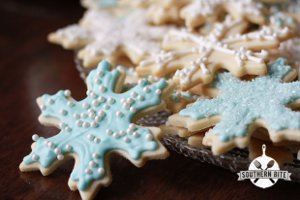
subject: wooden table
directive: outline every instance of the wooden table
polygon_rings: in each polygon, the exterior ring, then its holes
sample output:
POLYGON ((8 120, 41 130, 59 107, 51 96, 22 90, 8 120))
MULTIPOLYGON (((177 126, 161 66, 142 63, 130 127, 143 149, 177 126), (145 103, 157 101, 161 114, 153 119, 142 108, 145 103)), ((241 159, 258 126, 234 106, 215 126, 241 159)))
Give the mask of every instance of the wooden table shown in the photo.
MULTIPOLYGON (((45 93, 53 93, 61 89, 70 89, 74 97, 78 99, 85 96, 85 86, 74 66, 72 52, 63 50, 62 48, 48 43, 45 38, 48 33, 66 25, 75 22, 81 17, 83 10, 79 5, 78 1, 66 0, 51 0, 47 1, 35 0, 2 0, 0 4, 1 17, 0 46, 1 55, 0 64, 0 90, 1 94, 0 121, 0 199, 45 199, 49 200, 56 199, 80 199, 78 192, 71 192, 66 184, 73 165, 72 161, 62 166, 54 173, 47 177, 43 177, 40 172, 24 173, 19 172, 18 166, 22 159, 30 150, 31 138, 32 134, 37 133, 46 137, 56 134, 56 129, 43 126, 38 123, 37 118, 40 112, 35 102, 36 98, 45 93)), ((248 181, 238 182, 237 175, 221 168, 197 162, 173 153, 167 160, 159 161, 150 161, 142 168, 137 168, 121 157, 113 157, 111 163, 113 182, 108 188, 103 188, 99 193, 96 199, 126 199, 131 200, 142 199, 267 199, 300 198, 300 184, 280 181, 274 187, 265 190, 257 188, 248 181)))

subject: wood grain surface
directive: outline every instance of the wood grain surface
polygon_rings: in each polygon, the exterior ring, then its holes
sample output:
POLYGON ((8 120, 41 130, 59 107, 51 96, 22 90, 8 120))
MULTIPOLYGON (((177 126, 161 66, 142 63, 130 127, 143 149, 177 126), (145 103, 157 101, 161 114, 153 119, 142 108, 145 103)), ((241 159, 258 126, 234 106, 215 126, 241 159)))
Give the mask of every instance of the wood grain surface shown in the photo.
MULTIPOLYGON (((31 135, 37 133, 45 137, 53 135, 58 131, 56 129, 43 126, 38 123, 37 118, 40 112, 34 99, 45 93, 53 93, 61 89, 70 89, 75 98, 79 99, 85 96, 85 86, 74 66, 72 51, 64 51, 61 47, 50 44, 46 41, 46 35, 58 28, 77 21, 83 15, 83 9, 79 5, 79 0, 1 0, 0 5, 1 18, 0 41, 0 90, 1 94, 0 123, 0 200, 21 199, 27 200, 38 199, 44 200, 69 199, 75 200, 81 198, 77 192, 71 192, 66 184, 74 162, 69 162, 59 168, 51 175, 44 177, 39 172, 25 173, 20 173, 18 166, 22 159, 30 151, 31 135)), ((167 160, 159 161, 150 161, 142 168, 137 168, 122 157, 112 157, 111 162, 113 181, 110 186, 101 190, 96 199, 134 200, 139 199, 168 199, 172 200, 189 199, 300 199, 300 184, 290 182, 280 181, 272 188, 263 190, 255 187, 249 181, 237 182, 237 175, 226 170, 203 163, 197 162, 171 152, 171 156, 167 160)))

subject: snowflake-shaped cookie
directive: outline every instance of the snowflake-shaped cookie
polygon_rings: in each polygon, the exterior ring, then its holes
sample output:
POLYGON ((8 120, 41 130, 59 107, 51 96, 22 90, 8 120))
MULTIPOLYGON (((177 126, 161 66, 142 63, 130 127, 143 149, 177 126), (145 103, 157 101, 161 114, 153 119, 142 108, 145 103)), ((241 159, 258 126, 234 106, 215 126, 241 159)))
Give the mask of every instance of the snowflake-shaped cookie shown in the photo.
POLYGON ((224 13, 227 13, 236 19, 241 19, 257 24, 263 24, 265 21, 265 16, 263 12, 263 5, 259 2, 255 0, 180 0, 182 1, 174 0, 160 0, 151 4, 148 9, 148 14, 152 20, 154 24, 177 23, 181 22, 181 20, 185 21, 186 26, 190 29, 194 29, 202 25, 208 21, 212 22, 216 22, 219 20, 220 16, 224 16, 224 13))
POLYGON ((199 26, 205 23, 206 19, 211 18, 217 20, 219 16, 224 10, 232 16, 237 19, 245 19, 253 23, 258 24, 263 24, 265 21, 265 16, 263 13, 263 5, 255 0, 194 0, 189 4, 183 8, 182 8, 180 12, 180 16, 185 20, 186 26, 190 28, 194 28, 199 26))
POLYGON ((145 160, 150 159, 161 159, 167 157, 168 153, 159 141, 160 131, 158 128, 151 128, 138 126, 131 122, 147 113, 162 108, 163 104, 161 97, 168 84, 163 80, 158 81, 157 83, 151 84, 146 80, 141 80, 139 84, 124 93, 114 93, 120 91, 124 78, 123 74, 118 70, 109 71, 110 66, 106 61, 102 61, 96 70, 91 71, 87 79, 88 90, 86 98, 80 101, 73 100, 70 95, 70 91, 60 91, 54 95, 44 95, 37 100, 42 112, 39 119, 44 124, 48 124, 58 126, 60 131, 57 135, 49 138, 40 137, 37 135, 33 135, 34 142, 32 148, 32 152, 26 156, 20 166, 21 171, 27 171, 40 170, 43 175, 48 175, 59 165, 64 161, 72 157, 76 160, 75 165, 69 180, 69 187, 73 190, 78 189, 83 199, 91 199, 99 187, 108 185, 111 180, 108 161, 109 161, 109 155, 113 152, 119 153, 128 159, 135 165, 139 167, 143 165, 145 160))
POLYGON ((168 50, 155 55, 141 62, 136 69, 140 75, 145 75, 150 74, 161 77, 172 74, 176 71, 173 78, 180 86, 181 90, 187 90, 199 84, 208 84, 213 80, 215 72, 220 68, 228 70, 234 75, 238 77, 246 75, 264 75, 267 71, 265 61, 269 58, 267 50, 277 48, 280 44, 280 42, 286 40, 291 37, 291 31, 287 28, 276 30, 265 26, 261 30, 244 34, 240 34, 225 38, 220 37, 226 29, 224 27, 218 31, 204 37, 185 31, 172 31, 165 37, 164 48, 168 50))
POLYGON ((200 100, 183 110, 169 118, 169 124, 186 128, 191 132, 195 132, 206 129, 215 125, 205 136, 203 142, 205 145, 212 146, 212 150, 214 154, 220 154, 237 146, 244 149, 248 144, 251 134, 259 127, 263 127, 268 130, 271 141, 275 143, 287 140, 300 142, 300 113, 292 110, 288 107, 298 107, 300 96, 300 82, 281 83, 281 80, 294 80, 296 73, 290 66, 285 65, 285 59, 279 59, 268 66, 269 73, 265 76, 258 77, 250 81, 242 81, 228 73, 222 73, 217 75, 212 86, 219 91, 219 95, 215 98, 208 100, 200 100))
POLYGON ((81 21, 79 25, 72 25, 50 34, 48 38, 50 42, 60 44, 67 49, 79 49, 78 57, 83 60, 83 65, 86 67, 95 67, 97 63, 103 59, 107 59, 113 63, 116 63, 119 58, 124 56, 130 59, 134 63, 138 63, 145 56, 160 51, 160 43, 163 36, 172 27, 168 26, 159 27, 150 25, 144 13, 144 10, 137 9, 129 14, 122 17, 118 17, 106 11, 100 10, 88 10, 81 21))

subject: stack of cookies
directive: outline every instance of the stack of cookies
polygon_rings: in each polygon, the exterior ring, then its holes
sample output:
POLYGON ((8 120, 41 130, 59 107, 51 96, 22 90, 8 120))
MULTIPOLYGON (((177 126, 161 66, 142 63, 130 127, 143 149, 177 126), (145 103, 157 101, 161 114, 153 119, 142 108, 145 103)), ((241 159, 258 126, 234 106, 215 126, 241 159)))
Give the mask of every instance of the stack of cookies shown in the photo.
POLYGON ((203 150, 210 151, 210 156, 224 155, 236 148, 249 150, 250 159, 258 156, 261 144, 267 144, 273 155, 281 164, 293 161, 295 153, 300 149, 300 82, 298 81, 300 64, 300 1, 251 0, 82 0, 82 5, 88 9, 80 21, 49 34, 49 41, 60 45, 64 48, 75 51, 76 65, 87 84, 87 98, 78 102, 70 98, 70 91, 61 91, 54 95, 45 95, 37 100, 42 112, 40 119, 41 123, 54 125, 62 129, 58 135, 47 139, 34 135, 34 143, 31 154, 26 157, 19 168, 23 171, 30 171, 38 169, 45 175, 50 174, 64 159, 72 157, 77 161, 68 184, 72 190, 78 189, 83 199, 92 199, 99 187, 108 185, 111 179, 106 157, 112 152, 116 152, 126 157, 137 166, 142 166, 146 159, 164 159, 169 154, 159 141, 161 137, 171 137, 176 138, 173 143, 168 143, 173 150, 181 141, 195 152, 203 150), (156 122, 156 128, 138 126, 138 121, 148 124, 156 122))

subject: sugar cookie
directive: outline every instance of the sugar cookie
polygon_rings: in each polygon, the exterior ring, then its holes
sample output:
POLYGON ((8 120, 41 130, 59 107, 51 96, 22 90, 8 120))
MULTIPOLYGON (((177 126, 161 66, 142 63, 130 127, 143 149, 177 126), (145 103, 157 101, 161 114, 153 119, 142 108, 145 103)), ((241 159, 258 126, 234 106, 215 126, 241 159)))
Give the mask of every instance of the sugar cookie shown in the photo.
POLYGON ((122 87, 125 73, 118 70, 109 71, 110 65, 104 61, 99 64, 98 68, 90 73, 87 79, 88 90, 86 98, 80 101, 76 101, 70 97, 70 90, 60 91, 54 95, 44 95, 36 100, 42 111, 39 119, 42 124, 57 126, 61 131, 55 136, 48 138, 41 137, 37 135, 32 136, 34 142, 32 146, 32 152, 24 158, 20 166, 21 172, 39 170, 45 176, 51 173, 60 165, 65 161, 72 158, 75 159, 75 165, 68 183, 71 190, 79 190, 82 199, 92 199, 100 188, 108 185, 111 181, 111 176, 109 168, 109 155, 114 152, 119 154, 125 157, 138 167, 140 167, 149 159, 163 159, 168 156, 168 152, 159 141, 161 134, 159 128, 149 127, 145 127, 134 124, 135 119, 148 113, 154 112, 164 107, 164 103, 162 99, 169 86, 164 80, 151 84, 145 80, 141 80, 139 84, 124 93, 119 93, 122 87))
POLYGON ((220 91, 218 96, 210 100, 200 100, 176 114, 169 117, 168 124, 175 126, 187 128, 191 132, 199 131, 216 125, 206 133, 202 143, 211 147, 214 154, 222 154, 236 146, 240 148, 244 148, 248 145, 250 136, 257 127, 263 127, 267 129, 272 142, 277 143, 284 140, 291 141, 300 142, 299 136, 300 132, 300 113, 293 111, 287 107, 292 103, 296 107, 300 106, 298 100, 300 97, 300 82, 280 83, 281 80, 287 81, 295 79, 296 74, 295 70, 288 66, 283 59, 279 59, 268 66, 268 75, 255 78, 251 81, 242 81, 234 77, 229 73, 221 73, 216 76, 212 86, 216 89, 220 91))
POLYGON ((261 75, 266 74, 267 68, 265 63, 269 58, 267 50, 276 48, 280 45, 281 41, 285 41, 291 37, 292 33, 286 28, 279 30, 274 30, 268 27, 263 27, 261 30, 245 34, 237 35, 228 38, 220 39, 214 34, 203 37, 186 31, 171 31, 167 37, 169 42, 175 50, 159 53, 146 60, 142 61, 136 69, 137 73, 141 75, 150 74, 161 77, 171 74, 176 72, 173 78, 180 86, 181 90, 187 90, 199 84, 209 84, 213 79, 214 75, 220 68, 228 70, 234 75, 238 77, 246 75, 261 75))
POLYGON ((263 10, 263 5, 257 1, 253 0, 198 0, 194 0, 189 4, 182 8, 180 12, 180 16, 185 20, 185 23, 188 28, 192 29, 201 25, 207 20, 213 21, 217 21, 219 17, 224 10, 228 13, 233 17, 237 19, 245 19, 253 23, 261 25, 265 23, 265 18, 263 10))
POLYGON ((84 16, 79 25, 75 25, 61 29, 56 32, 49 34, 48 41, 55 43, 60 44, 67 49, 79 49, 78 57, 82 60, 85 67, 95 67, 97 63, 103 59, 107 59, 115 64, 120 57, 125 56, 129 58, 131 62, 136 64, 147 55, 160 51, 160 43, 163 36, 166 32, 175 27, 165 26, 161 27, 151 26, 148 22, 143 10, 136 10, 125 16, 123 18, 117 17, 106 11, 88 10, 84 16))

